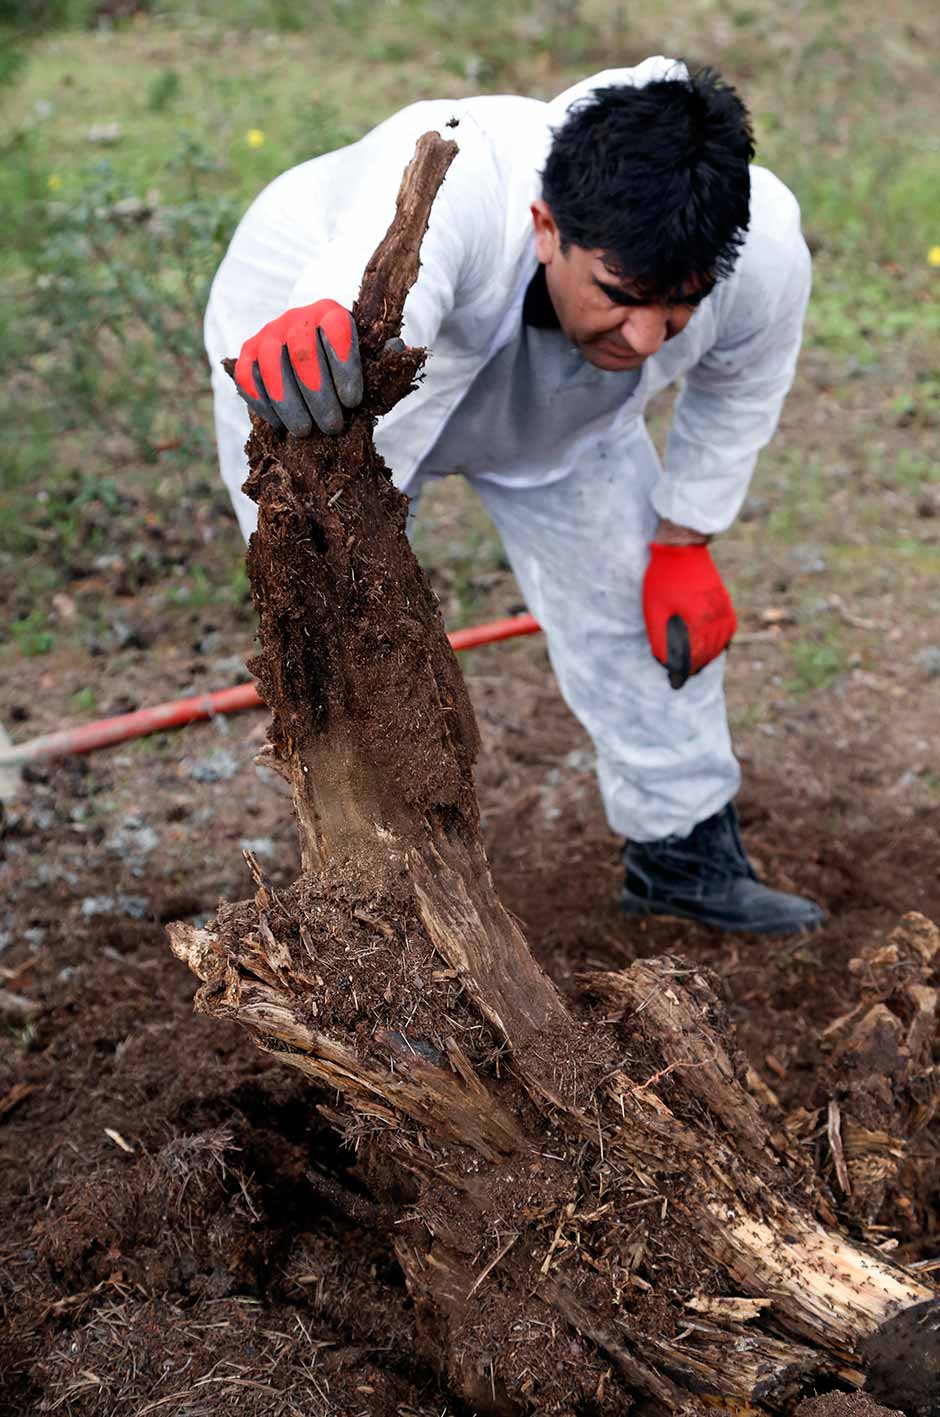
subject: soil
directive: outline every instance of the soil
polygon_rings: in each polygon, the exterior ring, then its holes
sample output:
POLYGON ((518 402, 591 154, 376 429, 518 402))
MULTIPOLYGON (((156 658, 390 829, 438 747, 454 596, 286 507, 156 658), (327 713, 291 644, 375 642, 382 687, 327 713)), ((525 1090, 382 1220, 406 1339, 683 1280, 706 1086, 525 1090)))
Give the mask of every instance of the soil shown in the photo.
MULTIPOLYGON (((315 1179, 353 1165, 304 1084, 258 1053, 240 1031, 192 1016, 192 978, 166 951, 164 923, 183 916, 201 921, 222 897, 241 899, 251 890, 238 842, 249 842, 276 886, 288 885, 298 866, 288 800, 253 763, 265 724, 261 714, 194 727, 170 738, 33 770, 4 820, 4 984, 36 1010, 9 1018, 2 1087, 4 1390, 2 1411, 433 1414, 460 1410, 414 1357, 416 1318, 398 1267, 315 1179)), ((937 813, 912 813, 872 785, 870 767, 820 746, 801 779, 781 784, 768 762, 750 763, 741 804, 745 836, 769 881, 816 894, 832 914, 822 933, 796 944, 711 934, 675 921, 626 922, 617 912, 618 848, 602 817, 586 737, 560 701, 538 642, 478 653, 468 680, 484 739, 477 779, 486 841, 501 898, 523 922, 535 953, 576 1008, 589 1008, 581 972, 620 967, 635 957, 679 952, 715 969, 747 1059, 787 1112, 823 1103, 818 1034, 846 1009, 846 964, 869 944, 883 944, 905 907, 940 918, 940 882, 926 864, 936 861, 937 813), (834 837, 819 824, 819 800, 866 800, 865 814, 834 837)), ((938 1261, 935 1213, 931 1222, 886 1233, 907 1260, 938 1261)), ((144 703, 164 696, 166 666, 140 661, 128 687, 144 703)), ((38 731, 47 724, 37 677, 29 699, 38 731)))
MULTIPOLYGON (((440 1385, 433 1346, 505 1350, 515 1343, 511 1305, 493 1279, 478 1327, 436 1336, 383 1232, 383 1188, 370 1186, 372 1158, 395 1138, 361 1148, 326 1099, 224 1023, 192 1015, 193 978, 167 955, 165 924, 216 918, 240 940, 238 901, 250 893, 247 856, 261 922, 271 900, 282 912, 279 941, 299 955, 308 908, 288 801, 269 768, 255 767, 264 725, 247 719, 203 725, 172 738, 30 771, 3 819, 5 892, 12 908, 0 938, 7 1041, 0 1087, 0 1162, 10 1175, 3 1201, 3 1402, 14 1412, 328 1414, 468 1414, 488 1403, 484 1391, 470 1406, 440 1385)), ((909 988, 937 983, 917 953, 940 914, 936 808, 899 800, 871 765, 878 753, 849 713, 826 737, 748 762, 740 819, 756 865, 770 884, 819 898, 831 919, 816 936, 783 942, 717 935, 677 922, 625 920, 618 912, 619 851, 600 810, 588 740, 559 700, 540 644, 481 652, 467 681, 483 740, 477 776, 483 834, 499 893, 577 1019, 598 1017, 589 976, 645 957, 677 955, 709 970, 766 1114, 828 1184, 832 1204, 851 1233, 933 1273, 940 1204, 934 1038, 904 1050, 917 1024, 909 988), (882 1026, 860 1041, 843 1020, 878 1002, 882 1026), (885 1161, 860 1189, 851 1168, 876 1138, 885 1161)), ((324 621, 321 653, 304 646, 301 591, 279 570, 259 597, 262 625, 284 625, 293 682, 269 656, 270 633, 253 665, 279 711, 274 740, 295 755, 317 750, 310 709, 332 728, 345 712, 373 724, 359 763, 333 755, 336 800, 352 800, 402 740, 399 718, 417 715, 428 770, 453 712, 459 770, 453 780, 422 771, 392 794, 405 810, 474 825, 468 772, 475 735, 458 680, 416 670, 430 597, 422 595, 413 635, 362 647, 361 704, 332 698, 320 665, 343 646, 324 621)), ((550 1337, 526 1331, 512 1360, 554 1370, 555 1412, 582 1417, 629 1410, 604 1357, 553 1326, 550 1337)), ((636 1271, 641 1289, 622 1302, 650 1337, 678 1340, 674 1317, 693 1296, 722 1294, 722 1272, 691 1274, 680 1221, 670 1218, 676 1261, 636 1271)), ((327 972, 331 1021, 356 1026, 361 1004, 384 1001, 395 1016, 397 938, 384 937, 345 975, 332 955, 327 972)), ((30 670, 0 709, 4 721, 28 713, 37 732, 46 727, 41 670, 30 670)), ((124 690, 145 703, 165 697, 168 655, 128 664, 124 690)), ((683 1122, 689 1103, 661 1060, 638 1049, 624 1064, 629 1077, 663 1077, 661 1093, 683 1122)), ((410 948, 400 1008, 449 988, 410 948)), ((498 1051, 484 1029, 468 1054, 498 1098, 517 1083, 500 1075, 498 1051)), ((368 621, 381 578, 338 580, 358 609, 334 608, 368 621)), ((344 468, 336 466, 317 491, 328 512, 344 491, 344 468)), ((531 1189, 559 1214, 551 1157, 531 1189)), ((459 1229, 459 1205, 439 1181, 440 1224, 459 1229)), ((333 922, 336 950, 355 952, 349 914, 333 922)), ((359 567, 382 528, 370 525, 349 565, 359 567)), ((343 829, 315 812, 318 773, 311 773, 311 815, 325 831, 343 829)), ((505 1219, 482 1177, 479 1210, 505 1219)), ((867 1400, 833 1393, 831 1399, 847 1417, 867 1400)), ((455 1280, 481 1274, 479 1248, 455 1280)), ((68 691, 69 664, 58 662, 56 693, 68 691)), ((419 1024, 434 1046, 435 1006, 419 1024)), ((460 1041, 468 1005, 453 999, 460 1041)), ((317 856, 310 835, 301 845, 307 866, 317 856)), ((622 1222, 616 1182, 611 1224, 622 1222)))
POLYGON ((827 1394, 804 1401, 798 1408, 798 1417, 885 1417, 893 1411, 879 1405, 862 1392, 853 1395, 835 1394, 827 1394))

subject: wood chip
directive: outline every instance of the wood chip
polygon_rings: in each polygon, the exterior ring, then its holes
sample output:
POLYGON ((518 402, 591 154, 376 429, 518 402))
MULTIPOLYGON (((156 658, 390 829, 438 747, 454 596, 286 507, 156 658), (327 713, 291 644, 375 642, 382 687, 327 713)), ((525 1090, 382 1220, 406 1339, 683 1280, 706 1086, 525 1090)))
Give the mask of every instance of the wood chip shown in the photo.
POLYGON ((746 1322, 757 1317, 773 1303, 771 1298, 732 1297, 696 1295, 685 1303, 685 1307, 703 1315, 716 1319, 737 1322, 746 1322))
POLYGON ((39 1011, 40 1005, 35 1001, 8 989, 0 988, 0 1015, 13 1019, 27 1019, 39 1011))
POLYGON ((837 1176, 841 1190, 846 1197, 851 1196, 852 1192, 850 1180, 844 1154, 841 1133, 841 1111, 838 1104, 834 1099, 830 1099, 828 1106, 827 1134, 837 1176))
POLYGON ((829 597, 829 607, 837 612, 848 626, 864 630, 877 630, 883 628, 883 624, 879 621, 861 617, 849 610, 841 596, 834 594, 829 597))
POLYGON ((15 986, 23 976, 31 971, 36 967, 37 961, 36 957, 29 957, 14 968, 0 967, 0 976, 5 982, 6 986, 15 986))
POLYGON ((760 1076, 753 1067, 748 1066, 746 1074, 746 1082, 748 1087, 761 1101, 767 1108, 779 1110, 781 1106, 778 1096, 760 1076))
POLYGON ((16 1107, 27 1095, 36 1090, 36 1086, 28 1083, 16 1083, 0 1100, 0 1118, 4 1117, 16 1107))
MULTIPOLYGON (((828 1037, 850 1023, 867 1005, 866 1001, 862 1001, 851 1010, 835 1019, 820 1032, 820 1038, 828 1037)), ((849 966, 850 970, 855 961, 851 961, 849 966)), ((857 974, 860 971, 852 971, 857 974)))
POLYGON ((760 612, 758 617, 761 622, 767 625, 796 624, 797 620, 797 615, 791 607, 769 607, 760 612))
POLYGON ((516 1232, 500 1249, 492 1260, 485 1266, 468 1292, 466 1296, 468 1300, 477 1292, 487 1277, 513 1246, 519 1237, 516 1232))
POLYGON ((121 1149, 127 1153, 133 1153, 134 1149, 119 1132, 111 1128, 103 1128, 105 1135, 110 1139, 121 1149))
POLYGON ((556 1250, 562 1245, 562 1233, 567 1215, 564 1209, 560 1212, 552 1241, 540 1268, 541 1276, 547 1275, 551 1267, 551 1262, 556 1250))
POLYGON ((396 937, 395 932, 389 922, 379 919, 360 910, 353 910, 352 914, 355 919, 380 933, 388 939, 394 941, 396 937))

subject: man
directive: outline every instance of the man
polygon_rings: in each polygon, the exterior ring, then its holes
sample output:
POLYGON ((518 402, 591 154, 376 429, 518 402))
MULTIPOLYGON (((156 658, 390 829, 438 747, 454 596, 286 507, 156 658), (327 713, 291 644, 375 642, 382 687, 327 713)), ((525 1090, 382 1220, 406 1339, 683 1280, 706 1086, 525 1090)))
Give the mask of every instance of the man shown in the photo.
POLYGON ((770 890, 757 880, 740 841, 733 801, 741 777, 730 743, 722 689, 724 652, 737 626, 731 602, 707 547, 730 524, 741 506, 759 449, 772 437, 795 367, 811 277, 794 196, 770 172, 749 166, 754 148, 746 110, 715 74, 656 56, 634 69, 605 71, 547 103, 510 96, 418 103, 395 115, 356 144, 286 172, 263 192, 245 216, 214 282, 206 322, 222 471, 246 536, 255 510, 241 492, 249 408, 295 436, 337 431, 362 394, 352 306, 366 261, 391 220, 400 175, 421 132, 436 126, 460 148, 432 210, 419 277, 405 304, 404 339, 432 351, 423 383, 379 423, 375 438, 399 485, 414 500, 427 480, 459 471, 470 480, 495 523, 529 607, 541 623, 562 693, 595 742, 600 786, 611 827, 626 838, 623 907, 629 913, 675 915, 724 929, 784 933, 816 926, 823 914, 812 901, 770 890), (653 394, 683 378, 662 468, 642 413, 653 394), (237 349, 236 389, 219 363, 237 349))

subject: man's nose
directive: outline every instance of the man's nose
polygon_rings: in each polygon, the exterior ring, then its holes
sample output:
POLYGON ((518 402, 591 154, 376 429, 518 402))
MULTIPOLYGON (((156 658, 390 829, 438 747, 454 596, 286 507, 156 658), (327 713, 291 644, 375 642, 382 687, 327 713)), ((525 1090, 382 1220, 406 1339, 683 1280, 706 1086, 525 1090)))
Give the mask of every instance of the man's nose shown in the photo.
POLYGON ((647 356, 653 355, 660 349, 666 338, 668 321, 666 309, 660 306, 645 306, 632 309, 622 325, 622 337, 638 355, 647 356))

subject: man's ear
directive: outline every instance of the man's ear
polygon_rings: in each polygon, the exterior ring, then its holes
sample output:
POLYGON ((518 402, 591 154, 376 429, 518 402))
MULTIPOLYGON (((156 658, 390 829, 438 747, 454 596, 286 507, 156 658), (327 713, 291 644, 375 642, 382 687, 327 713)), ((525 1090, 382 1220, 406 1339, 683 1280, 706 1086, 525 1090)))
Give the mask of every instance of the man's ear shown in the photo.
POLYGON ((538 260, 543 264, 550 264, 560 246, 560 235, 549 205, 542 198, 531 203, 531 210, 535 234, 535 249, 538 260))

